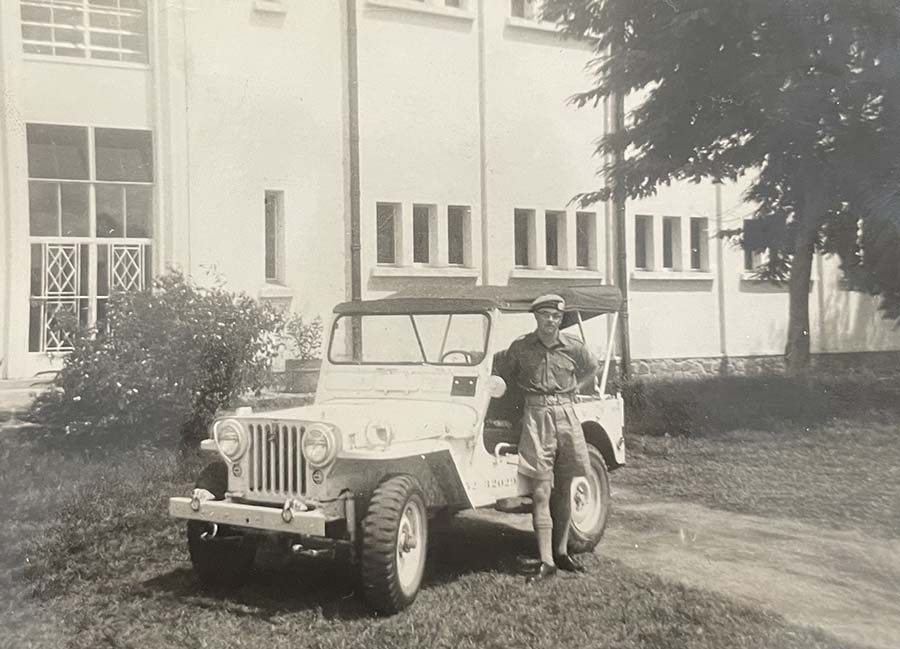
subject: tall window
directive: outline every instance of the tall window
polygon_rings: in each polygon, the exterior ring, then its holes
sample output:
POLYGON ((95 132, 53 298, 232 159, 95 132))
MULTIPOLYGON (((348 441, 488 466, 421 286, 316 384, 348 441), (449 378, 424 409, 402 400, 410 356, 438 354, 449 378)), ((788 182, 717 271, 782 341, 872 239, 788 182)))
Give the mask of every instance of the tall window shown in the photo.
POLYGON ((284 192, 280 190, 265 190, 265 219, 264 228, 265 250, 265 278, 268 283, 284 283, 284 192))
POLYGON ((146 0, 20 0, 21 31, 24 52, 36 54, 144 63, 148 62, 148 13, 146 0))
POLYGON ((66 325, 73 323, 88 326, 105 321, 107 300, 112 292, 144 289, 149 285, 151 273, 153 157, 150 131, 35 124, 27 124, 27 137, 29 192, 29 226, 31 257, 29 352, 65 351, 71 348, 66 325))
POLYGON ((663 217, 663 249, 662 251, 663 261, 662 265, 664 269, 679 270, 681 267, 681 242, 680 217, 663 217))
POLYGON ((464 206, 448 206, 448 234, 448 264, 453 265, 467 265, 468 235, 471 225, 470 207, 464 206))
POLYGON ((533 210, 521 209, 514 209, 514 260, 515 266, 524 267, 528 266, 532 261, 532 225, 535 215, 533 210))
POLYGON ((534 20, 539 19, 540 9, 540 0, 511 0, 510 7, 510 16, 534 20))
POLYGON ((399 232, 400 205, 393 203, 376 203, 376 263, 381 264, 394 264, 397 260, 397 236, 399 232))
POLYGON ((708 270, 708 220, 705 218, 690 218, 690 266, 691 270, 708 270))
MULTIPOLYGON (((743 267, 744 271, 751 272, 755 271, 767 261, 767 251, 743 248, 743 267)), ((761 227, 761 221, 754 219, 745 219, 743 222, 744 236, 745 241, 750 240, 755 242, 760 239, 759 235, 761 227)))
POLYGON ((596 257, 595 243, 596 239, 596 214, 591 212, 576 212, 576 266, 579 268, 588 268, 594 266, 596 257))
POLYGON ((429 264, 432 259, 431 251, 432 243, 432 234, 434 230, 432 223, 435 209, 434 206, 426 205, 413 205, 413 263, 429 264))
POLYGON ((652 216, 648 215, 636 215, 635 220, 635 268, 645 270, 653 269, 654 264, 653 255, 653 237, 652 216))
POLYGON ((554 267, 561 266, 561 260, 565 260, 565 245, 566 239, 565 220, 566 216, 565 212, 551 211, 546 211, 545 217, 546 265, 554 267))

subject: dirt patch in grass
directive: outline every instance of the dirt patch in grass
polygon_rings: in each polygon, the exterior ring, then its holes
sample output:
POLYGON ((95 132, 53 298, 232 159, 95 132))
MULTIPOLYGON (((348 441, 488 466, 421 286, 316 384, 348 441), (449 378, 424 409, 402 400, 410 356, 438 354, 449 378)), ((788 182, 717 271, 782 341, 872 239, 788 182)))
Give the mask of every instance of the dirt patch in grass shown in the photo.
POLYGON ((0 450, 0 494, 6 504, 0 529, 0 593, 0 646, 5 647, 358 647, 581 647, 594 646, 658 648, 677 646, 694 648, 767 647, 783 649, 851 647, 825 634, 786 623, 782 618, 703 591, 669 583, 610 559, 588 556, 592 571, 586 578, 561 578, 535 590, 524 585, 521 557, 532 555, 532 534, 477 520, 460 520, 433 546, 428 582, 412 609, 392 618, 375 619, 355 595, 355 579, 346 567, 327 563, 311 564, 289 559, 268 547, 249 585, 232 594, 202 591, 191 573, 181 525, 166 515, 166 496, 187 492, 197 465, 162 452, 129 454, 98 460, 44 454, 35 458, 17 444, 0 450))

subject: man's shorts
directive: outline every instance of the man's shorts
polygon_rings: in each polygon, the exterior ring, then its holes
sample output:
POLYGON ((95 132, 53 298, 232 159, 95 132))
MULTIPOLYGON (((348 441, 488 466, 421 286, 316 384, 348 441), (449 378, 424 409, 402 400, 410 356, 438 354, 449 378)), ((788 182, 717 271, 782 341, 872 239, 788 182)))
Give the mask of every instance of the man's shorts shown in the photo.
POLYGON ((529 478, 537 480, 556 480, 567 482, 576 477, 585 475, 589 460, 585 441, 580 422, 571 402, 532 405, 526 402, 522 422, 522 430, 518 446, 519 460, 518 472, 529 478))

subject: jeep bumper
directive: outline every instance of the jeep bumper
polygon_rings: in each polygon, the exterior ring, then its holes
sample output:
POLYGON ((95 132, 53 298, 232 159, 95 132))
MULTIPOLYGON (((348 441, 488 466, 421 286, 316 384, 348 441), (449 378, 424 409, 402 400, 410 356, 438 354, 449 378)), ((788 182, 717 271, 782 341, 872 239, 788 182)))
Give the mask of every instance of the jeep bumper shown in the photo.
POLYGON ((169 512, 172 517, 282 533, 324 537, 326 533, 326 524, 330 520, 321 510, 301 511, 292 512, 291 520, 286 520, 279 508, 239 503, 223 500, 201 500, 197 509, 192 508, 192 499, 187 497, 171 497, 169 501, 169 512))

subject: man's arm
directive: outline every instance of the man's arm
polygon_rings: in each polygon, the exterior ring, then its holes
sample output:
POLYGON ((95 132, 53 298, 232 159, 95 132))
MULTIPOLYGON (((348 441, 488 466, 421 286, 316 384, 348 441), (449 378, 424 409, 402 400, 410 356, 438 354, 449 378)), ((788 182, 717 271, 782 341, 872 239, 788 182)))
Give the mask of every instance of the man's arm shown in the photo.
POLYGON ((577 391, 579 392, 586 387, 590 387, 592 392, 595 385, 595 380, 600 367, 600 363, 594 354, 582 343, 580 346, 580 361, 576 373, 576 379, 578 383, 577 391))

